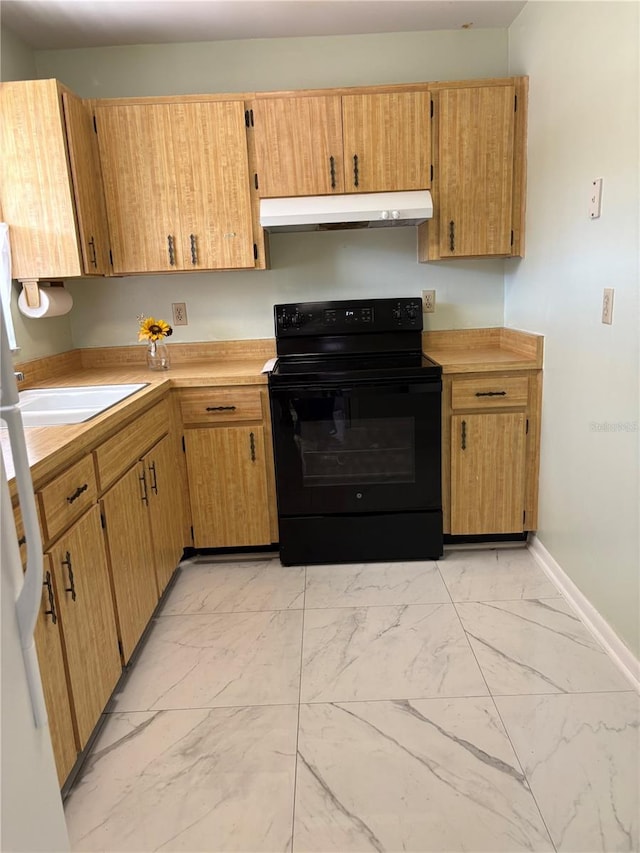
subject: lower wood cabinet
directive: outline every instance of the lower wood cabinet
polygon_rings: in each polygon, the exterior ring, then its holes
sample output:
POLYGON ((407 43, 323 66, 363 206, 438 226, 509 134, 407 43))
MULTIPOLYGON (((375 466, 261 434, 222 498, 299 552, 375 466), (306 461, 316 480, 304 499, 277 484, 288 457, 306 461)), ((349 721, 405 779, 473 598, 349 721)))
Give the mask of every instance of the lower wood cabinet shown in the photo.
MULTIPOLYGON (((121 674, 121 666, 115 618, 99 511, 95 505, 60 538, 46 555, 58 595, 59 611, 79 749, 84 747, 121 674)), ((58 721, 56 725, 63 726, 63 721, 58 721)))
POLYGON ((49 724, 49 728, 59 783, 62 788, 77 758, 78 746, 74 729, 72 704, 67 679, 62 641, 62 625, 60 617, 60 606, 55 589, 55 584, 49 561, 45 558, 42 602, 34 632, 34 636, 49 724))
POLYGON ((267 545, 271 542, 265 437, 265 428, 260 425, 198 428, 185 430, 185 444, 195 548, 267 545))
POLYGON ((456 534, 503 533, 521 532, 524 528, 524 508, 526 419, 524 413, 483 413, 454 415, 451 421, 451 532, 456 534))
POLYGON ((106 526, 105 530, 124 662, 129 660, 158 602, 158 592, 154 568, 154 559, 148 514, 149 488, 144 462, 139 462, 124 475, 101 499, 101 507, 106 526))
POLYGON ((180 560, 184 549, 180 470, 177 456, 172 446, 172 437, 168 434, 156 444, 142 460, 146 473, 149 517, 158 595, 162 595, 180 560))
POLYGON ((536 529, 538 482, 541 383, 541 370, 475 374, 451 374, 443 376, 443 478, 443 512, 445 534, 460 535, 517 534, 536 529))

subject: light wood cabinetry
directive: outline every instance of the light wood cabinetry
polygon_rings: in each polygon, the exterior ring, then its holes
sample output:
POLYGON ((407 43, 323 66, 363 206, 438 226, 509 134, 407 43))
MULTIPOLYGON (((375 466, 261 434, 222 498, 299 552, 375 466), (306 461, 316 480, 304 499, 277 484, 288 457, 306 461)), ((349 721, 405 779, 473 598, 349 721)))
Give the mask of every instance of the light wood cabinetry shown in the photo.
POLYGON ((84 457, 50 482, 38 492, 41 510, 39 515, 44 522, 45 540, 52 540, 96 502, 97 490, 93 460, 90 455, 84 457))
POLYGON ((158 602, 158 594, 154 568, 154 559, 148 515, 149 486, 144 465, 141 461, 127 472, 101 499, 101 507, 106 523, 106 536, 119 631, 124 662, 128 662, 158 602))
POLYGON ((421 189, 429 187, 431 158, 430 141, 430 98, 427 90, 413 92, 362 92, 357 94, 257 99, 251 103, 255 138, 259 192, 262 198, 421 189))
POLYGON ((432 90, 434 109, 433 184, 434 218, 419 227, 419 260, 436 260, 448 258, 522 255, 524 250, 524 178, 527 78, 461 84, 436 84, 432 90))
POLYGON ((148 487, 148 499, 149 517, 153 548, 154 564, 158 595, 162 595, 180 560, 184 549, 180 474, 178 460, 171 441, 171 436, 167 435, 143 458, 142 463, 145 467, 148 487))
POLYGON ((114 273, 124 273, 249 268, 255 267, 254 247, 244 106, 242 101, 204 101, 200 102, 135 104, 97 104, 96 109, 100 154, 112 247, 114 273))
POLYGON ((48 560, 45 559, 42 601, 34 632, 34 637, 48 718, 49 728, 59 783, 62 787, 75 763, 78 752, 78 745, 74 728, 74 718, 65 665, 65 658, 63 650, 59 600, 56 595, 55 583, 48 560))
POLYGON ((253 114, 259 193, 261 197, 278 197, 320 195, 344 192, 344 172, 341 101, 340 96, 325 96, 259 99, 250 104, 253 114))
POLYGON ((194 547, 199 548, 257 546, 277 541, 277 517, 267 389, 248 387, 186 389, 180 393, 183 422, 185 426, 184 441, 192 516, 194 547))
POLYGON ((60 616, 79 747, 84 747, 117 682, 121 672, 120 658, 108 571, 98 508, 94 506, 54 545, 46 556, 50 562, 50 570, 54 578, 60 606, 60 616))
POLYGON ((459 375, 451 374, 443 376, 443 509, 445 533, 460 535, 514 534, 536 529, 540 416, 541 370, 459 375))
POLYGON ((105 274, 108 270, 108 244, 103 195, 92 118, 85 104, 54 80, 38 80, 0 83, 0 203, 5 221, 10 225, 13 276, 20 280, 62 278, 105 274))

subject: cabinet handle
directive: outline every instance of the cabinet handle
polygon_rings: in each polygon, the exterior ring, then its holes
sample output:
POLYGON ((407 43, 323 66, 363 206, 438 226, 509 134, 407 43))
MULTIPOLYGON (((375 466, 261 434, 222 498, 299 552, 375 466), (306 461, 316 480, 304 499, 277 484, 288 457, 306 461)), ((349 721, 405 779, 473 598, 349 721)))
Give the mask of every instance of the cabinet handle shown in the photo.
POLYGON ((476 392, 474 396, 478 397, 507 396, 507 391, 501 390, 501 391, 476 392))
POLYGON ((151 486, 152 491, 157 495, 158 494, 157 481, 157 476, 155 464, 155 460, 149 467, 149 471, 153 473, 153 480, 151 486))
POLYGON ((236 411, 236 405, 232 405, 230 406, 220 406, 206 407, 205 411, 209 412, 220 411, 236 411))
POLYGON ((175 258, 174 243, 174 239, 172 235, 167 235, 168 250, 169 262, 171 266, 175 266, 175 258))
POLYGON ((357 154, 353 156, 354 180, 354 186, 357 187, 359 186, 359 160, 357 154))
POLYGON ((192 265, 197 265, 197 251, 196 238, 195 234, 190 234, 190 241, 191 257, 192 265))
POLYGON ((47 570, 43 584, 47 589, 48 600, 50 609, 45 611, 45 615, 50 615, 52 623, 55 625, 57 622, 57 616, 55 608, 55 603, 51 580, 51 574, 47 570))
POLYGON ((95 241, 92 235, 91 238, 88 242, 88 244, 91 249, 92 257, 90 261, 93 266, 97 268, 97 257, 95 245, 95 241))
POLYGON ((449 247, 451 252, 455 252, 455 224, 452 219, 449 224, 449 239, 450 245, 449 247))
POLYGON ((331 188, 334 189, 336 188, 335 160, 334 156, 330 156, 329 160, 330 162, 330 166, 331 188))
POLYGON ((67 496, 66 501, 71 504, 84 492, 88 489, 88 484, 86 483, 77 488, 70 496, 67 496))
POLYGON ((461 449, 464 450, 466 449, 466 421, 462 419, 461 426, 461 449))
POLYGON ((76 594, 74 580, 74 575, 72 567, 71 556, 68 550, 65 555, 65 559, 61 561, 61 566, 67 566, 68 569, 69 585, 70 586, 65 588, 65 592, 70 592, 73 601, 76 602, 76 594))
POLYGON ((148 506, 148 501, 147 484, 146 477, 144 469, 139 477, 139 479, 142 485, 142 494, 141 498, 144 503, 148 506))
POLYGON ((18 539, 18 546, 21 547, 26 544, 26 536, 23 536, 18 539))
POLYGON ((250 447, 251 461, 254 462, 256 461, 255 442, 254 433, 250 431, 249 439, 250 437, 250 447))

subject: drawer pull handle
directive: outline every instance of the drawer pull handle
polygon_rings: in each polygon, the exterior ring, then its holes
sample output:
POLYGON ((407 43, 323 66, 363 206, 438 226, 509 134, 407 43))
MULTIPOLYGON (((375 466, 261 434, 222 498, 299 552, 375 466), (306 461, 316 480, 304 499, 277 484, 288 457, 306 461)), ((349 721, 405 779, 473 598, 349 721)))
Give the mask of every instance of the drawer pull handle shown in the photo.
POLYGON ((65 587, 65 592, 70 592, 73 601, 76 602, 76 594, 74 580, 74 575, 72 567, 71 556, 69 551, 66 551, 65 559, 61 561, 61 565, 64 566, 66 565, 68 569, 69 583, 69 587, 65 587))
POLYGON ((483 397, 504 396, 508 395, 506 391, 503 390, 501 391, 475 392, 475 397, 483 397))
POLYGON ((336 184, 335 159, 334 156, 330 156, 329 160, 330 162, 330 168, 331 188, 335 190, 336 184))
POLYGON ((142 485, 142 494, 141 499, 148 507, 148 497, 146 476, 144 468, 142 472, 139 476, 139 479, 142 485))
POLYGON ((354 186, 357 187, 359 186, 359 159, 357 154, 353 156, 354 183, 354 186))
POLYGON ((450 251, 452 254, 455 250, 455 224, 452 219, 449 224, 449 233, 450 251))
POLYGON ((466 449, 466 421, 462 419, 461 426, 461 449, 464 450, 466 449))
POLYGON ((197 251, 196 238, 195 234, 190 234, 190 243, 191 257, 192 265, 196 266, 197 262, 197 251))
POLYGON ((97 269, 97 257, 94 236, 93 238, 93 234, 88 242, 88 246, 91 248, 92 256, 89 262, 97 269))
POLYGON ((206 407, 206 412, 223 411, 236 411, 236 405, 232 405, 230 406, 220 406, 206 407))
POLYGON ((174 243, 174 239, 172 235, 167 235, 168 253, 170 266, 175 266, 175 256, 174 243))
POLYGON ((57 616, 55 608, 55 603, 51 580, 51 574, 47 570, 43 584, 47 589, 48 600, 50 609, 45 611, 45 615, 50 615, 52 623, 55 625, 57 622, 57 616))
POLYGON ((251 461, 254 462, 256 461, 256 455, 255 442, 254 433, 250 431, 250 447, 251 461))
POLYGON ((18 546, 21 547, 26 544, 26 536, 23 536, 19 538, 18 542, 18 546))
POLYGON ((69 496, 66 499, 69 504, 71 504, 85 492, 88 488, 88 484, 86 483, 80 486, 69 496))
POLYGON ((149 467, 149 471, 153 473, 153 480, 151 486, 152 491, 157 495, 158 494, 157 481, 157 474, 155 464, 155 460, 149 467))

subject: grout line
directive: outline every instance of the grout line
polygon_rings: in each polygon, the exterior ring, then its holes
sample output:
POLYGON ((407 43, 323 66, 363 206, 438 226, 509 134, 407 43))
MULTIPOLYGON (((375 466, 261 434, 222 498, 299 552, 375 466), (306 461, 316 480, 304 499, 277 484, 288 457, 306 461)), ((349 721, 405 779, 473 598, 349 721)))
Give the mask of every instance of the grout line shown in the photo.
POLYGON ((159 619, 166 618, 201 616, 215 616, 224 615, 247 614, 287 612, 300 612, 305 608, 301 607, 294 607, 288 608, 269 608, 249 610, 228 610, 212 611, 184 612, 176 613, 158 614, 155 618, 159 619))
POLYGON ((303 668, 304 634, 305 608, 306 602, 307 572, 307 567, 305 564, 304 570, 303 608, 302 613, 301 647, 300 652, 300 671, 298 701, 298 708, 296 738, 294 776, 292 817, 291 834, 291 851, 295 850, 295 819, 297 784, 298 762, 298 754, 300 727, 301 697, 302 676, 303 668))

